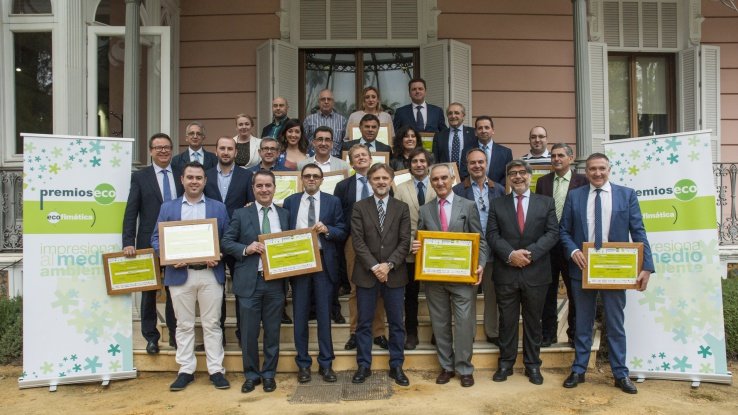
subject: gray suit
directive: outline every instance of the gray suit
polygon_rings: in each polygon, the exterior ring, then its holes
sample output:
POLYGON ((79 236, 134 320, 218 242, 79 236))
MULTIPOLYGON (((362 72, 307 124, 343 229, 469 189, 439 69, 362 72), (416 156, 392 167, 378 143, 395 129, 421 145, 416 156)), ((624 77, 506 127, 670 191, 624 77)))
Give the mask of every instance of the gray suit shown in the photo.
MULTIPOLYGON (((425 291, 440 364, 444 370, 465 375, 472 375, 474 367, 471 362, 476 328, 476 300, 477 286, 467 284, 425 282, 425 291), (452 311, 455 324, 455 333, 452 335, 452 311)), ((475 203, 459 196, 451 196, 451 213, 448 225, 448 232, 478 233, 483 235, 478 211, 475 203)), ((419 211, 418 230, 441 231, 438 197, 422 206, 419 211)), ((488 247, 483 236, 480 240, 478 263, 483 267, 487 261, 488 247)))

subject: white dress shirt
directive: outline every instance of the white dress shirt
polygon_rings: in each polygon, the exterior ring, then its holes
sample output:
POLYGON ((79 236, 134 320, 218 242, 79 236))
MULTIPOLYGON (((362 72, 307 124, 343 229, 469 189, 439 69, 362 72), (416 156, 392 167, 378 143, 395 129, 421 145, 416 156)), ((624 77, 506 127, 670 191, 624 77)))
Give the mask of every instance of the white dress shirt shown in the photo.
MULTIPOLYGON (((172 165, 168 165, 165 169, 155 164, 153 164, 159 188, 163 198, 164 193, 163 189, 163 175, 161 171, 167 169, 167 175, 170 187, 171 195, 173 199, 177 197, 177 193, 175 185, 175 180, 171 166, 172 165)), ((165 202, 168 200, 162 200, 165 202)))
MULTIPOLYGON (((276 207, 273 203, 269 205, 270 209, 268 215, 270 226, 271 233, 282 232, 279 216, 276 210, 276 207)), ((261 231, 263 224, 264 212, 262 211, 262 207, 266 207, 257 202, 256 206, 258 210, 259 226, 259 231, 261 231)), ((258 271, 263 271, 263 264, 260 255, 259 258, 258 271)))
MULTIPOLYGON (((612 190, 611 185, 608 180, 601 188, 603 190, 600 194, 602 209, 602 242, 608 242, 608 238, 612 213, 612 190)), ((587 201, 587 215, 588 237, 588 241, 594 242, 595 238, 595 207, 596 187, 590 184, 590 189, 587 201)))

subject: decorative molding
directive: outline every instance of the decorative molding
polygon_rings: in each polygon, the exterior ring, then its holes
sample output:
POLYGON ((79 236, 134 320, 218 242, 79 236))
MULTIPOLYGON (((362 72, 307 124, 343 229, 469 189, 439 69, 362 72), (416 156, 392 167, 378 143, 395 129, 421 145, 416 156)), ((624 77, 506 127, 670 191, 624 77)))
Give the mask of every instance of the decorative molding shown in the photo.
POLYGON ((438 17, 442 12, 438 6, 436 0, 427 1, 421 2, 421 16, 424 16, 425 24, 424 24, 426 35, 425 42, 429 43, 437 40, 438 32, 438 17))
MULTIPOLYGON (((602 16, 601 12, 602 8, 602 0, 590 0, 588 3, 587 17, 589 37, 589 41, 594 42, 604 42, 603 37, 602 20, 602 16)), ((571 1, 574 3, 574 0, 571 1)))
POLYGON ((689 31, 689 37, 688 41, 690 46, 699 46, 701 42, 701 25, 705 19, 701 13, 701 0, 687 0, 687 7, 689 31))
MULTIPOLYGON (((290 40, 290 32, 291 4, 292 2, 288 0, 280 0, 280 9, 276 13, 279 19, 280 23, 280 32, 281 40, 289 42, 290 40)), ((297 13, 299 16, 299 9, 297 9, 297 13)))

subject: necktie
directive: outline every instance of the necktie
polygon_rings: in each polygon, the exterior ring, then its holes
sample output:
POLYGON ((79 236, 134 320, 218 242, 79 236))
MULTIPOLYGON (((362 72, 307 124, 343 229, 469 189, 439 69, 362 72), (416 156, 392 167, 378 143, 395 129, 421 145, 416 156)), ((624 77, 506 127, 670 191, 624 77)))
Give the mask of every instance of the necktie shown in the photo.
POLYGON ((447 200, 445 199, 439 199, 439 217, 442 231, 447 231, 448 229, 448 222, 445 211, 444 206, 447 202, 447 200))
POLYGON ((193 153, 194 159, 194 161, 200 162, 200 156, 199 152, 195 152, 193 153))
POLYGON ((172 200, 172 196, 170 183, 168 177, 168 171, 164 168, 161 172, 163 176, 163 201, 168 201, 172 200))
POLYGON ((308 212, 308 217, 307 221, 308 223, 308 227, 312 227, 315 223, 315 207, 314 202, 315 198, 312 196, 308 196, 309 205, 308 212))
POLYGON ((424 205, 425 201, 424 185, 423 182, 418 182, 417 185, 417 195, 419 206, 420 206, 424 205))
POLYGON ((270 207, 262 207, 261 209, 263 213, 262 228, 262 234, 269 234, 271 233, 270 220, 268 214, 270 210, 270 207))
POLYGON ((377 204, 379 222, 380 230, 381 233, 383 230, 383 224, 385 217, 385 211, 383 206, 384 204, 383 200, 379 200, 377 204))
POLYGON ((565 201, 566 195, 566 180, 562 177, 556 177, 555 182, 554 196, 555 204, 555 210, 557 218, 560 222, 563 212, 563 209, 565 201))
POLYGON ((374 149, 373 142, 368 142, 367 141, 366 146, 368 149, 370 153, 372 153, 374 149))
POLYGON ((595 215, 594 221, 595 229, 595 249, 599 250, 602 246, 602 204, 600 195, 603 189, 595 189, 596 193, 595 202, 595 207, 594 211, 595 215))
POLYGON ((525 220, 525 216, 524 212, 523 201, 524 195, 517 195, 518 202, 517 203, 517 219, 520 232, 522 234, 524 230, 525 220))
POLYGON ((366 177, 359 177, 358 179, 362 184, 361 194, 361 198, 364 199, 368 197, 369 195, 367 181, 366 177))
POLYGON ((492 167, 491 158, 491 154, 488 153, 488 145, 485 144, 480 147, 484 152, 487 156, 488 163, 487 164, 487 172, 491 171, 491 165, 492 167))
POLYGON ((460 157, 461 144, 460 143, 459 130, 458 128, 454 128, 454 133, 453 137, 452 148, 451 161, 456 162, 458 162, 460 157))
POLYGON ((423 106, 419 105, 416 108, 417 111, 416 116, 416 127, 419 131, 423 131, 425 126, 425 123, 424 118, 421 111, 422 107, 423 106))

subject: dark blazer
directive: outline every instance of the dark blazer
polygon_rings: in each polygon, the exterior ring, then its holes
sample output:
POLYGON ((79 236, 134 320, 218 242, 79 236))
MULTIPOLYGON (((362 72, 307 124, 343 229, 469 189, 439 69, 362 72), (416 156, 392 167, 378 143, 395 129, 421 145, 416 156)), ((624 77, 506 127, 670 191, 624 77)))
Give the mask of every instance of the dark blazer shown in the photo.
MULTIPOLYGON (((151 245, 155 250, 158 256, 159 252, 159 241, 158 222, 177 221, 181 220, 181 209, 184 198, 180 197, 179 198, 166 202, 162 206, 151 239, 151 245)), ((216 218, 219 238, 223 236, 225 229, 228 224, 229 220, 225 205, 222 202, 205 197, 206 209, 206 218, 216 218)), ((166 267, 166 277, 164 281, 165 285, 170 286, 185 285, 188 276, 187 267, 177 268, 168 264, 166 267)), ((221 284, 225 284, 225 274, 223 261, 219 261, 217 266, 213 270, 217 281, 221 284)))
MULTIPOLYGON (((611 183, 612 193, 612 209, 608 241, 615 242, 640 242, 644 243, 643 260, 643 270, 655 272, 653 260, 636 194, 633 189, 611 183)), ((583 242, 588 241, 587 208, 587 201, 591 186, 583 186, 570 191, 567 196, 560 224, 560 234, 565 254, 569 260, 569 271, 571 279, 582 280, 581 270, 570 258, 572 252, 577 249, 582 249, 583 242)))
POLYGON ((334 195, 339 199, 342 209, 346 224, 346 231, 349 236, 351 232, 351 217, 353 206, 356 201, 356 193, 357 179, 355 174, 335 184, 334 195))
POLYGON ((392 197, 387 198, 386 213, 382 230, 380 231, 377 205, 374 197, 370 197, 354 203, 351 219, 351 235, 356 257, 356 263, 353 271, 352 280, 356 286, 364 288, 372 288, 379 282, 371 269, 376 264, 390 262, 394 264, 394 268, 390 272, 386 283, 388 287, 393 288, 403 287, 408 283, 407 268, 405 264, 405 259, 410 249, 411 233, 410 215, 408 205, 392 197))
POLYGON ((495 255, 495 269, 493 276, 495 284, 513 284, 517 281, 525 280, 530 286, 551 285, 550 257, 548 252, 557 244, 559 235, 554 200, 550 197, 531 193, 522 236, 519 230, 515 208, 514 192, 508 195, 496 199, 492 202, 487 227, 486 237, 495 255), (521 268, 514 267, 507 263, 510 253, 518 249, 525 249, 531 252, 531 262, 528 266, 521 268))
MULTIPOLYGON (((253 254, 244 257, 244 251, 247 246, 258 239, 261 229, 257 210, 260 206, 257 202, 246 207, 234 210, 230 223, 221 240, 222 251, 232 256, 236 259, 233 278, 233 292, 240 297, 250 297, 255 291, 259 259, 259 255, 253 254)), ((275 205, 282 231, 289 230, 289 211, 275 205)))
MULTIPOLYGON (((179 171, 183 170, 185 164, 189 163, 190 161, 189 147, 182 152, 176 155, 172 159, 171 164, 177 167, 179 171)), ((218 162, 217 156, 214 153, 206 151, 203 147, 204 159, 202 163, 205 170, 207 170, 216 166, 218 162)))
MULTIPOLYGON (((158 183, 154 166, 148 166, 131 174, 131 184, 123 221, 122 243, 123 247, 134 246, 138 249, 150 248, 151 236, 157 220, 163 199, 158 183)), ((181 181, 181 172, 172 166, 176 193, 179 198, 183 193, 183 187, 181 181)))
MULTIPOLYGON (((552 172, 541 177, 537 180, 535 193, 553 197, 554 183, 556 173, 552 171, 552 172)), ((574 172, 572 172, 569 185, 567 192, 579 187, 586 185, 589 183, 585 175, 574 172)))
MULTIPOLYGON (((252 182, 254 173, 262 169, 260 163, 244 170, 247 172, 245 188, 246 188, 246 203, 250 203, 255 201, 255 196, 253 192, 252 182)), ((285 171, 286 169, 275 164, 270 171, 285 171)))
MULTIPOLYGON (((328 235, 320 234, 319 237, 322 249, 322 255, 327 269, 325 270, 333 283, 338 283, 339 279, 339 255, 343 255, 343 249, 342 242, 347 238, 346 227, 340 200, 336 197, 327 193, 320 192, 320 212, 318 220, 324 224, 328 229, 328 235)), ((302 197, 305 193, 303 192, 288 196, 283 203, 283 207, 289 211, 289 229, 296 229, 296 223, 302 197)))
MULTIPOLYGON (((379 141, 375 140, 374 143, 375 147, 375 151, 382 152, 391 152, 391 147, 379 141)), ((352 146, 356 144, 360 144, 361 139, 356 139, 350 141, 344 142, 342 147, 342 151, 348 151, 352 146)))
MULTIPOLYGON (((511 149, 502 145, 493 142, 491 158, 488 162, 488 172, 487 176, 493 181, 506 185, 506 173, 505 168, 507 163, 513 160, 511 149)), ((479 147, 479 140, 474 140, 464 151, 464 155, 462 165, 460 169, 460 173, 462 177, 466 177, 469 175, 466 163, 466 153, 470 148, 479 147)))
POLYGON ((242 168, 234 164, 230 183, 225 200, 222 200, 218 185, 218 172, 216 166, 206 171, 207 180, 204 191, 206 197, 223 202, 226 206, 229 217, 233 214, 234 210, 245 206, 247 202, 247 196, 251 191, 252 197, 250 201, 253 201, 253 192, 250 188, 253 174, 242 168))
MULTIPOLYGON (((425 127, 419 132, 436 132, 444 130, 446 128, 444 111, 440 107, 427 103, 427 119, 425 119, 425 127)), ((416 121, 414 107, 415 105, 411 103, 398 108, 395 112, 393 122, 394 131, 398 131, 402 126, 409 125, 415 127, 416 125, 416 121)))
MULTIPOLYGON (((432 152, 434 159, 434 163, 444 163, 451 162, 451 156, 449 152, 449 148, 451 128, 448 128, 436 133, 433 138, 432 152)), ((474 143, 476 139, 474 127, 462 126, 460 148, 460 159, 458 165, 461 172, 461 165, 465 155, 465 149, 470 148, 474 143)))

